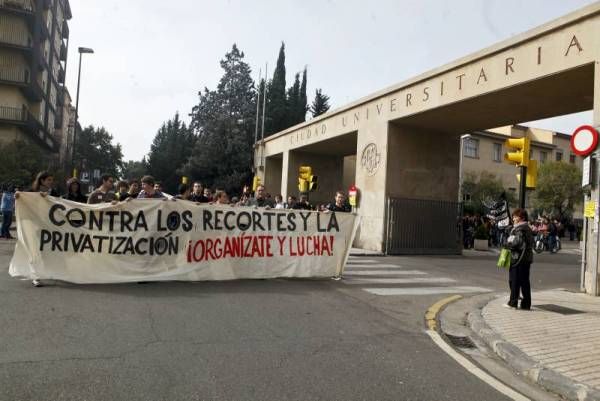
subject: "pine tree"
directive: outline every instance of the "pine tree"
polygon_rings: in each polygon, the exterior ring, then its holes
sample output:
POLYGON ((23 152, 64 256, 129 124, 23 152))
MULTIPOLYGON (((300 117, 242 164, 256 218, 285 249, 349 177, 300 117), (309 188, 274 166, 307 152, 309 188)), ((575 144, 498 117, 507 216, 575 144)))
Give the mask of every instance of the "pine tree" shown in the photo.
POLYGON ((310 107, 310 111, 313 117, 316 117, 327 112, 330 108, 329 101, 329 96, 322 94, 321 89, 316 89, 315 97, 310 107))
POLYGON ((286 125, 283 129, 290 127, 298 123, 299 118, 298 117, 299 115, 298 110, 300 106, 300 80, 298 72, 295 76, 295 80, 293 85, 288 89, 287 98, 287 108, 286 113, 287 121, 286 125))
POLYGON ((307 68, 305 67, 303 71, 302 82, 300 88, 299 98, 298 115, 298 119, 297 123, 305 122, 306 118, 306 113, 308 109, 307 104, 307 68))
POLYGON ((249 65, 243 61, 244 55, 234 44, 221 63, 224 73, 215 91, 206 89, 199 93, 199 104, 193 108, 191 126, 198 136, 196 144, 188 161, 180 171, 193 178, 201 180, 207 186, 223 189, 231 193, 239 191, 244 184, 248 183, 252 174, 256 103, 256 92, 249 65))
POLYGON ((287 114, 286 81, 285 54, 285 44, 282 42, 279 52, 277 63, 272 79, 268 85, 267 100, 267 108, 266 131, 265 135, 270 135, 286 128, 289 121, 287 114))
POLYGON ((161 182, 165 191, 172 194, 176 194, 181 177, 177 174, 176 170, 184 164, 188 159, 195 144, 196 138, 192 130, 188 129, 185 124, 180 119, 178 112, 173 118, 164 123, 157 133, 152 143, 147 163, 148 172, 154 177, 156 181, 161 182))

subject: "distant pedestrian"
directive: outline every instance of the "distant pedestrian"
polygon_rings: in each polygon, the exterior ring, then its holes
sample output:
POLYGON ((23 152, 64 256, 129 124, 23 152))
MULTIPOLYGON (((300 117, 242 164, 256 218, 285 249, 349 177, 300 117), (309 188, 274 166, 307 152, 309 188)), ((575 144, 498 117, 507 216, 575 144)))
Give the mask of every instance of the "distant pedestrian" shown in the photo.
POLYGON ((0 237, 7 239, 13 239, 10 233, 10 229, 15 208, 15 195, 12 186, 8 186, 2 194, 0 204, 0 212, 2 215, 2 223, 0 233, 0 237))
POLYGON ((116 195, 113 189, 114 183, 114 179, 110 174, 105 174, 101 176, 102 184, 94 191, 89 195, 88 200, 88 204, 92 204, 107 203, 112 202, 117 200, 116 195))
POLYGON ((506 242, 506 246, 511 252, 511 264, 509 270, 509 275, 510 297, 507 307, 517 308, 520 293, 522 293, 522 300, 519 308, 525 310, 530 310, 531 304, 530 267, 533 260, 533 249, 534 241, 532 232, 528 222, 527 210, 516 208, 512 214, 514 225, 506 242))

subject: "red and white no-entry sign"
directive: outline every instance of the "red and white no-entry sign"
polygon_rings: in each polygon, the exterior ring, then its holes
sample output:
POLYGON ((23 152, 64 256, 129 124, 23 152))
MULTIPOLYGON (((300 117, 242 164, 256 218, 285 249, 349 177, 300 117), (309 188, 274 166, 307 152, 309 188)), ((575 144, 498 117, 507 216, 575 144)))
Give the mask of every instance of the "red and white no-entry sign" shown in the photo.
POLYGON ((579 127, 573 132, 570 143, 572 151, 576 154, 582 156, 586 156, 595 150, 598 144, 598 140, 599 136, 595 128, 589 125, 584 125, 579 127))

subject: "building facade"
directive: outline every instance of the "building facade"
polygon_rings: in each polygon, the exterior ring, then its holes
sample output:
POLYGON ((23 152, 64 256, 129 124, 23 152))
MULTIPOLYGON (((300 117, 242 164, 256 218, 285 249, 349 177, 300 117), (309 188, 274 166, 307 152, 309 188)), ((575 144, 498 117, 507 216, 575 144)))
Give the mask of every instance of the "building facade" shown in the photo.
POLYGON ((0 143, 22 140, 35 144, 55 160, 55 165, 60 160, 59 153, 61 149, 62 137, 69 130, 64 130, 66 97, 65 88, 66 68, 69 34, 68 20, 72 17, 68 0, 0 0, 0 143))
MULTIPOLYGON (((570 148, 570 142, 571 136, 563 133, 520 125, 512 125, 481 131, 474 131, 470 136, 463 139, 462 166, 463 166, 461 182, 468 176, 480 177, 481 172, 488 172, 493 174, 501 181, 504 188, 514 194, 515 199, 518 199, 519 183, 516 176, 519 172, 517 167, 504 161, 504 154, 509 151, 505 144, 507 138, 521 138, 525 136, 531 138, 530 160, 537 160, 538 166, 549 161, 556 161, 574 164, 581 170, 583 161, 582 157, 574 154, 570 148)), ((580 219, 582 212, 578 207, 573 216, 580 219)), ((469 194, 463 194, 464 200, 468 200, 469 194)), ((529 196, 525 199, 529 200, 529 196)))
MULTIPOLYGON (((312 203, 331 201, 337 189, 345 189, 347 178, 359 190, 358 202, 355 210, 360 219, 354 246, 389 253, 460 253, 459 197, 461 136, 466 133, 487 131, 494 127, 500 127, 588 110, 592 110, 592 120, 581 123, 600 126, 600 2, 586 7, 467 56, 366 96, 311 120, 282 131, 255 144, 255 171, 271 194, 297 195, 300 166, 311 166, 313 174, 318 176, 319 188, 310 194, 312 203)), ((600 217, 584 219, 585 245, 582 284, 590 293, 599 294, 600 217)), ((534 158, 571 158, 570 153, 557 134, 556 142, 534 139, 534 158)), ((600 204, 600 183, 595 176, 589 199, 600 204)), ((498 162, 497 168, 513 178, 515 170, 498 162)))

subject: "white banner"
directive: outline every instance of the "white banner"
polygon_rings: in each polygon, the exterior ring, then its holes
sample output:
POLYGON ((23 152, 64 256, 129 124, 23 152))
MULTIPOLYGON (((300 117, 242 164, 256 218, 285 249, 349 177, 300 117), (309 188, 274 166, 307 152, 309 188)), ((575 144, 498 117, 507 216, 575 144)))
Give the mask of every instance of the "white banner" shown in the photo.
POLYGON ((43 197, 38 193, 20 193, 16 203, 18 239, 9 271, 12 276, 34 279, 54 279, 77 283, 105 283, 178 280, 191 281, 287 277, 328 277, 341 275, 352 244, 357 225, 357 216, 349 213, 325 213, 295 210, 271 209, 259 209, 211 205, 198 205, 185 201, 137 200, 116 204, 85 205, 52 197, 43 197))

